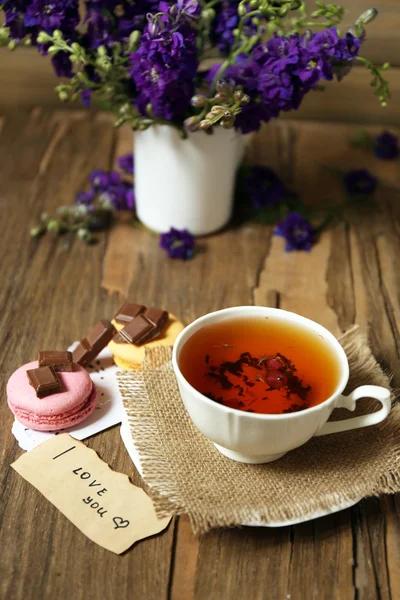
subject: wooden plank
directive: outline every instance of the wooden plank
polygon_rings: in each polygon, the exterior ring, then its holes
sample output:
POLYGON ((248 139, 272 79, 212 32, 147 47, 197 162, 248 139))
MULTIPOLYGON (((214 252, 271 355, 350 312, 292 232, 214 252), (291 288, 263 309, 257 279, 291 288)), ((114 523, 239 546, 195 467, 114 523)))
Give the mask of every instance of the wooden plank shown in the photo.
POLYGON ((397 599, 400 595, 400 569, 398 568, 400 561, 400 494, 393 496, 385 496, 380 499, 380 504, 384 519, 385 552, 387 564, 387 570, 390 587, 392 591, 392 597, 397 599))
MULTIPOLYGON (((117 292, 123 297, 127 297, 132 279, 135 263, 139 259, 136 241, 133 229, 131 224, 124 222, 127 219, 119 218, 119 222, 116 223, 109 235, 107 247, 103 263, 103 273, 101 286, 110 293, 117 292)), ((117 132, 117 138, 113 168, 118 169, 118 157, 133 151, 133 137, 132 130, 127 126, 123 126, 117 132)), ((105 122, 112 123, 111 115, 104 114, 99 114, 99 118, 105 122)))
POLYGON ((126 298, 128 294, 138 256, 136 240, 132 230, 132 225, 128 224, 118 223, 110 232, 103 267, 103 274, 101 286, 110 293, 118 292, 121 296, 126 298))
MULTIPOLYGON (((392 192, 391 206, 395 208, 388 213, 384 201, 380 203, 387 214, 372 215, 370 209, 358 209, 354 217, 354 226, 356 242, 354 253, 359 255, 358 262, 360 267, 359 292, 358 298, 364 296, 362 303, 362 309, 365 321, 364 325, 369 325, 370 338, 375 354, 386 368, 395 375, 395 382, 400 377, 399 357, 400 353, 398 288, 393 289, 393 278, 391 271, 395 255, 390 257, 387 253, 387 245, 391 244, 391 238, 385 234, 385 240, 380 243, 380 253, 376 244, 381 231, 389 232, 394 228, 398 227, 399 220, 397 207, 399 192, 392 192), (382 220, 385 224, 382 230, 382 220)), ((398 233, 395 238, 395 242, 391 247, 390 252, 396 252, 398 245, 398 233)))
MULTIPOLYGON (((15 119, 6 120, 0 139, 2 190, 2 212, 7 215, 7 228, 3 220, 0 253, 8 258, 2 262, 0 337, 3 350, 1 354, 2 389, 3 399, 6 378, 15 368, 34 357, 40 347, 64 347, 82 336, 94 321, 114 313, 119 301, 100 291, 101 269, 106 240, 105 235, 96 246, 89 247, 70 237, 58 238, 47 237, 38 242, 29 238, 29 227, 43 209, 51 210, 61 203, 71 203, 77 190, 83 186, 92 167, 110 167, 113 159, 113 128, 95 120, 54 122, 51 116, 39 113, 30 118, 17 114, 15 119), (63 135, 58 134, 58 127, 62 127, 63 135)), ((4 401, 0 407, 2 424, 0 449, 1 461, 1 492, 0 521, 5 524, 1 531, 2 547, 7 548, 0 556, 0 597, 34 599, 55 594, 62 598, 112 598, 117 592, 122 598, 135 594, 144 598, 167 598, 174 526, 161 535, 140 543, 120 558, 91 543, 31 486, 7 466, 22 453, 10 434, 12 416, 4 401)), ((121 442, 118 427, 91 438, 86 442, 117 470, 129 474, 135 483, 140 485, 140 480, 121 442)))
MULTIPOLYGON (((247 529, 239 534, 235 531, 229 532, 214 532, 202 538, 199 555, 197 599, 208 598, 206 590, 212 590, 212 598, 218 598, 223 588, 224 598, 250 597, 264 598, 267 589, 269 598, 328 598, 333 585, 343 591, 343 598, 354 597, 352 582, 352 539, 349 513, 343 513, 338 520, 331 518, 292 528, 257 530, 257 540, 262 542, 262 550, 254 545, 253 535, 247 529), (329 582, 323 564, 330 564, 329 582), (232 567, 234 558, 240 566, 232 567), (223 554, 225 548, 229 548, 229 555, 223 554)), ((320 322, 327 326, 335 333, 339 332, 338 318, 327 302, 328 285, 326 279, 327 266, 331 248, 331 237, 328 232, 311 253, 284 253, 282 239, 273 237, 264 257, 264 262, 259 266, 252 292, 252 299, 255 304, 277 303, 276 292, 279 296, 279 306, 313 318, 317 315, 320 322)), ((269 148, 263 155, 263 162, 270 164, 288 177, 295 187, 302 167, 297 164, 305 146, 301 141, 297 144, 300 128, 272 125, 269 129, 269 148), (294 156, 286 144, 288 140, 295 151, 294 156)), ((253 158, 261 154, 259 140, 253 150, 253 158)))
MULTIPOLYGON (((197 573, 196 599, 221 596, 225 598, 248 597, 265 597, 260 590, 268 589, 268 597, 299 599, 306 598, 385 598, 399 594, 396 584, 399 565, 398 545, 395 536, 399 522, 391 504, 387 507, 371 500, 350 511, 294 527, 289 537, 286 529, 274 532, 280 543, 289 548, 284 558, 265 575, 270 566, 271 548, 267 546, 269 532, 259 531, 258 535, 264 539, 262 575, 251 568, 258 560, 254 545, 247 547, 248 535, 243 531, 237 545, 236 567, 232 566, 233 558, 224 554, 225 545, 234 552, 237 532, 213 532, 201 540, 197 573), (391 524, 391 543, 394 548, 390 562, 384 544, 386 530, 381 527, 386 519, 391 524)), ((397 356, 396 328, 389 324, 398 322, 395 307, 388 311, 384 304, 384 296, 396 303, 398 298, 397 275, 393 262, 398 254, 398 218, 393 216, 393 209, 384 222, 376 216, 383 211, 373 211, 361 218, 358 210, 351 228, 359 245, 358 254, 351 240, 349 226, 343 224, 332 232, 326 232, 311 253, 284 254, 282 240, 273 237, 253 289, 254 303, 263 304, 271 301, 271 290, 278 291, 280 306, 318 320, 337 334, 355 321, 371 320, 377 332, 374 347, 379 356, 391 357, 391 366, 395 363, 397 356), (380 237, 382 256, 379 263, 374 250, 377 231, 392 232, 380 237), (384 284, 390 292, 383 296, 381 292, 384 284)), ((262 157, 263 164, 270 164, 288 177, 294 188, 313 203, 322 200, 320 190, 329 189, 329 198, 339 200, 344 196, 336 176, 327 175, 326 165, 342 169, 359 166, 359 161, 371 159, 348 148, 348 139, 356 129, 344 126, 336 127, 301 122, 289 128, 282 123, 269 126, 267 147, 258 139, 253 147, 253 157, 262 157), (286 145, 290 139, 291 151, 286 145)), ((397 169, 396 164, 388 166, 379 163, 385 181, 392 181, 392 168, 397 169)))
POLYGON ((352 535, 349 510, 343 512, 294 527, 292 536, 291 561, 291 567, 288 591, 288 596, 294 600, 305 598, 316 600, 321 598, 327 600, 336 597, 345 600, 351 600, 356 595, 353 586, 352 535))
MULTIPOLYGON (((195 595, 196 600, 236 600, 240 598, 248 598, 252 600, 283 600, 289 597, 291 564, 291 549, 290 528, 275 529, 249 528, 231 529, 213 531, 202 536, 200 545, 199 554, 195 595)), ((310 598, 304 595, 303 598, 310 598)))
MULTIPOLYGON (((374 211, 373 207, 358 209, 353 216, 351 244, 354 278, 356 321, 369 327, 370 340, 375 354, 386 369, 394 375, 393 386, 398 387, 400 371, 399 366, 399 325, 400 321, 398 272, 395 264, 399 249, 399 238, 400 215, 398 207, 400 192, 391 186, 387 186, 379 191, 379 209, 374 211)), ((360 598, 398 598, 400 594, 399 580, 400 564, 398 495, 394 497, 384 497, 379 500, 367 500, 354 510, 353 522, 355 557, 355 582, 360 598)))
MULTIPOLYGON (((163 534, 140 544, 119 558, 93 545, 10 468, 0 469, 0 497, 1 543, 8 551, 0 553, 0 596, 9 598, 66 597, 86 598, 139 597, 207 600, 244 598, 297 599, 397 598, 400 594, 400 522, 399 497, 369 500, 352 509, 306 524, 284 529, 251 528, 213 531, 197 539, 192 535, 186 520, 180 519, 163 534)), ((270 303, 309 315, 337 333, 355 321, 371 325, 371 339, 374 350, 394 372, 398 387, 398 336, 400 284, 396 260, 400 249, 398 164, 378 162, 359 151, 349 150, 348 139, 358 128, 328 124, 283 122, 270 124, 265 131, 268 144, 256 139, 252 148, 252 158, 274 167, 312 203, 327 198, 320 192, 329 189, 329 197, 336 201, 343 193, 336 177, 327 171, 327 166, 344 169, 365 164, 379 173, 384 182, 377 209, 359 209, 350 222, 324 234, 312 253, 285 254, 282 240, 272 236, 272 227, 250 224, 199 240, 200 252, 192 262, 169 261, 158 245, 158 238, 141 229, 126 230, 127 252, 131 260, 125 291, 135 301, 166 306, 186 323, 202 314, 226 306, 251 303, 270 303)), ((27 232, 42 210, 71 202, 76 191, 84 186, 93 167, 110 168, 117 154, 130 147, 130 131, 114 132, 108 117, 77 118, 64 112, 53 115, 37 110, 6 117, 0 138, 2 192, 0 206, 8 221, 0 239, 0 252, 8 258, 1 263, 0 365, 3 391, 7 374, 36 354, 37 348, 51 343, 63 347, 82 335, 89 324, 114 312, 121 300, 100 289, 104 257, 108 255, 110 274, 120 258, 108 254, 119 246, 112 237, 101 236, 98 245, 89 248, 71 237, 30 240, 27 232)), ((137 484, 141 482, 120 440, 118 427, 88 440, 88 444, 115 468, 130 475, 137 484)), ((4 402, 0 407, 2 421, 0 463, 6 466, 21 453, 10 433, 11 416, 4 402)))
POLYGON ((0 94, 0 108, 11 107, 18 105, 29 105, 56 106, 59 101, 58 96, 54 90, 58 82, 49 60, 38 53, 35 48, 23 47, 19 47, 14 53, 5 48, 0 48, 0 61, 3 81, 3 85, 0 94))
MULTIPOLYGON (((363 502, 352 510, 353 515, 354 547, 356 564, 355 575, 355 586, 359 593, 359 597, 366 600, 380 598, 387 600, 392 597, 391 593, 388 568, 385 535, 385 518, 378 499, 374 499, 367 502, 363 502)), ((393 588, 395 595, 397 588, 393 588)))
POLYGON ((185 515, 177 519, 176 535, 174 549, 174 556, 171 585, 171 589, 170 600, 190 600, 194 597, 195 589, 197 563, 199 551, 199 538, 193 534, 188 517, 185 515))

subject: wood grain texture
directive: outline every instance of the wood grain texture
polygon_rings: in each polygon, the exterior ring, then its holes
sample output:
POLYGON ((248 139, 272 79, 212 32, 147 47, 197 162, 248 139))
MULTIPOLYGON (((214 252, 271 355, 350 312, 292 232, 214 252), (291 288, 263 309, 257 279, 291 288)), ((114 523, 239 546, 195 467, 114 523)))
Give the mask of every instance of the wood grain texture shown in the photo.
MULTIPOLYGON (((12 418, 5 401, 5 381, 15 368, 33 358, 39 348, 51 345, 63 347, 82 336, 93 322, 113 314, 125 294, 141 303, 163 305, 187 323, 208 311, 240 304, 270 304, 314 318, 338 334, 356 321, 368 326, 374 352, 394 375, 394 386, 399 386, 400 276, 397 265, 400 248, 400 181, 398 163, 382 162, 359 151, 349 149, 348 140, 359 128, 352 125, 309 122, 282 122, 270 124, 251 144, 251 160, 272 166, 311 203, 341 200, 344 189, 332 171, 367 165, 383 181, 374 205, 357 206, 344 223, 324 233, 311 253, 284 253, 282 240, 272 235, 272 227, 249 223, 199 240, 199 250, 192 262, 168 261, 155 236, 143 229, 121 224, 109 235, 99 236, 99 243, 89 248, 68 236, 31 241, 28 233, 41 211, 72 202, 75 192, 84 187, 91 168, 114 166, 116 154, 130 150, 130 130, 115 131, 107 115, 33 109, 5 114, 0 135, 1 227, 0 346, 0 366, 3 401, 0 406, 1 429, 0 458, 0 573, 0 597, 21 600, 58 597, 66 600, 128 598, 188 600, 236 600, 240 598, 277 600, 400 599, 400 501, 398 496, 367 500, 348 510, 308 523, 282 529, 252 528, 213 531, 199 538, 193 536, 185 518, 175 520, 164 534, 142 542, 119 558, 92 544, 33 488, 8 467, 21 453, 10 431, 12 418), (108 293, 100 287, 102 282, 121 293, 108 293)), ((86 441, 114 468, 129 475, 137 485, 141 482, 125 450, 116 427, 86 441)))
MULTIPOLYGON (((83 122, 53 120, 51 114, 36 113, 22 118, 20 114, 7 118, 0 138, 2 195, 2 221, 1 254, 8 257, 2 263, 0 340, 3 350, 1 354, 1 374, 9 374, 19 365, 35 357, 39 347, 51 346, 64 347, 83 336, 92 323, 117 309, 119 300, 106 295, 100 288, 102 264, 106 242, 104 237, 97 246, 88 247, 66 236, 60 239, 50 237, 37 241, 29 239, 29 229, 41 211, 54 209, 59 204, 71 202, 75 191, 85 184, 91 168, 111 166, 115 132, 112 127, 87 119, 83 122), (39 169, 49 147, 54 148, 44 171, 39 169), (62 127, 65 134, 53 143, 58 127, 62 127)), ((113 598, 117 592, 121 598, 128 598, 134 593, 143 598, 166 598, 170 571, 173 530, 173 525, 162 535, 146 541, 146 547, 139 544, 120 558, 91 543, 33 488, 21 479, 8 465, 22 453, 12 440, 10 430, 12 419, 5 400, 4 388, 7 378, 2 376, 1 418, 3 425, 1 451, 1 516, 3 545, 8 549, 0 556, 0 597, 36 599, 40 597, 113 598)), ((140 481, 122 444, 117 427, 88 440, 88 445, 115 469, 130 475, 135 483, 140 485, 140 481)))
POLYGON ((195 590, 196 578, 196 572, 199 550, 199 538, 193 535, 188 516, 184 515, 177 520, 176 535, 174 547, 173 567, 172 571, 171 600, 189 600, 193 598, 195 590))

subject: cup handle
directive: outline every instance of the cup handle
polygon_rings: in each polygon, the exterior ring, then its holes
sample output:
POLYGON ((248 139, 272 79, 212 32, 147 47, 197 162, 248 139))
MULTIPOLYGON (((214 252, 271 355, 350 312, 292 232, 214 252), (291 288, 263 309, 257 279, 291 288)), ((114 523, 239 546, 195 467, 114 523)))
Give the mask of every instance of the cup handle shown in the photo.
POLYGON ((376 412, 340 421, 327 422, 314 436, 318 436, 351 430, 376 424, 386 419, 390 412, 391 408, 391 395, 389 390, 379 386, 365 385, 355 389, 349 396, 340 396, 334 408, 345 408, 351 411, 354 411, 358 400, 362 398, 373 398, 377 400, 382 404, 382 408, 376 412))

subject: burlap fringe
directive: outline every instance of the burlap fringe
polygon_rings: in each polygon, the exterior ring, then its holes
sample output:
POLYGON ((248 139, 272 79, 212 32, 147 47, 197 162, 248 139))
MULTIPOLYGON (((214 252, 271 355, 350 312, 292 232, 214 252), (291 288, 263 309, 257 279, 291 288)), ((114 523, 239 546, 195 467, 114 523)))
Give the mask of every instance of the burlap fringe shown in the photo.
MULTIPOLYGON (((346 507, 365 497, 400 491, 400 406, 396 406, 385 422, 367 429, 313 439, 305 446, 288 454, 285 458, 269 465, 243 465, 223 458, 192 424, 182 404, 171 364, 171 349, 160 346, 147 352, 143 371, 118 373, 118 381, 134 442, 140 457, 144 479, 153 498, 158 516, 188 514, 195 533, 203 533, 211 528, 305 520, 323 514, 334 506, 346 507), (315 475, 320 467, 320 479, 315 475), (337 466, 343 463, 343 471, 337 466)), ((389 377, 381 369, 369 349, 366 336, 353 327, 340 340, 349 359, 351 374, 348 389, 365 384, 389 386, 389 377)), ((376 406, 372 401, 366 408, 365 401, 359 411, 374 410, 376 406)))

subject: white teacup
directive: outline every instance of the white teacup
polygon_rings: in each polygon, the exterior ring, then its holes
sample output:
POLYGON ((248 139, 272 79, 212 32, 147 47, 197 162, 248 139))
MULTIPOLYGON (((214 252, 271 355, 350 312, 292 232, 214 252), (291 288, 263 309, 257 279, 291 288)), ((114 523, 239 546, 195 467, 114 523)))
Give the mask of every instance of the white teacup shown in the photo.
POLYGON ((211 440, 222 454, 236 461, 255 464, 270 462, 280 458, 286 453, 304 444, 313 437, 355 429, 379 423, 387 417, 391 409, 390 391, 380 386, 365 385, 356 389, 348 396, 341 395, 349 379, 349 366, 345 352, 334 336, 325 328, 313 321, 293 313, 274 308, 254 306, 243 306, 230 308, 208 314, 196 320, 181 332, 174 344, 172 363, 184 404, 194 424, 207 438, 211 440), (180 352, 186 341, 197 331, 207 325, 240 317, 267 317, 287 323, 294 323, 309 331, 312 336, 319 335, 334 352, 339 366, 339 380, 335 392, 320 404, 299 412, 284 414, 260 414, 250 413, 224 406, 209 399, 190 385, 181 372, 179 365, 180 352), (377 412, 334 422, 327 422, 333 410, 340 407, 354 411, 357 400, 363 398, 374 398, 382 404, 382 408, 377 412))

